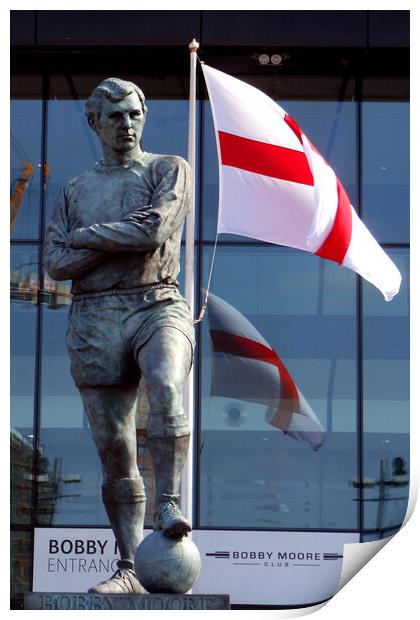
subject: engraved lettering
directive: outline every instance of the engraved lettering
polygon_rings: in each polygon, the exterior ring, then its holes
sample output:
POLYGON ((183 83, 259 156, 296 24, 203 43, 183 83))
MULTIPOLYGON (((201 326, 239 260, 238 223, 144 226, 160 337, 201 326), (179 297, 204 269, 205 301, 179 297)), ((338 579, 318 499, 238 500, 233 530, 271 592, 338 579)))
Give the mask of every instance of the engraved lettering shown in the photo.
POLYGON ((130 600, 130 605, 131 609, 141 610, 145 610, 145 605, 146 599, 143 597, 131 597, 130 600))
MULTIPOLYGON (((104 595, 103 597, 99 595, 92 595, 91 598, 91 609, 104 609, 105 607, 103 603, 108 600, 107 599, 104 595)), ((109 600, 108 602, 108 607, 111 608, 109 604, 109 600)))
POLYGON ((165 600, 160 597, 153 597, 153 599, 150 599, 150 608, 154 610, 161 610, 165 609, 165 600))
POLYGON ((89 602, 89 598, 84 595, 79 595, 76 599, 76 609, 90 609, 89 602))
POLYGON ((56 606, 57 604, 57 609, 62 610, 67 610, 72 609, 72 601, 69 595, 64 594, 58 597, 57 596, 56 606))
MULTIPOLYGON (((100 608, 105 609, 103 608, 113 609, 113 605, 112 601, 109 597, 105 596, 103 596, 102 599, 102 607, 100 608), (105 604, 106 602, 106 606, 105 604)), ((99 598, 101 598, 100 596, 99 598)))
POLYGON ((203 608, 206 609, 214 609, 214 599, 210 597, 204 597, 203 604, 203 608))
POLYGON ((185 608, 188 609, 200 609, 202 608, 200 604, 201 603, 201 599, 200 598, 186 597, 185 602, 185 608))
POLYGON ((54 599, 51 595, 47 594, 46 595, 42 595, 42 601, 41 608, 43 609, 50 610, 54 609, 54 599))
POLYGON ((178 610, 182 609, 183 605, 182 606, 182 601, 180 598, 176 597, 172 598, 169 598, 168 600, 168 604, 169 602, 168 608, 172 610, 178 610))

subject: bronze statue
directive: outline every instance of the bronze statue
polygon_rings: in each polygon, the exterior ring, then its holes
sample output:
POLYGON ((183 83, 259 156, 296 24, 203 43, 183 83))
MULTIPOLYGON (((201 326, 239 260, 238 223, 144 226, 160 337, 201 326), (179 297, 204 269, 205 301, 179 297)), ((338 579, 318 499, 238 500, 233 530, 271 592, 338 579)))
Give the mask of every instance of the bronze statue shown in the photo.
POLYGON ((156 497, 155 529, 162 529, 168 537, 183 537, 192 527, 179 509, 181 474, 187 457, 190 433, 188 420, 183 409, 183 386, 192 364, 194 333, 189 307, 178 289, 180 243, 184 221, 190 207, 191 173, 188 163, 179 156, 150 154, 141 148, 140 141, 147 113, 143 92, 133 83, 110 77, 96 87, 85 105, 89 125, 97 133, 102 145, 103 159, 86 172, 68 182, 61 190, 46 234, 45 265, 50 276, 57 280, 72 279, 72 298, 67 336, 72 375, 81 394, 103 470, 102 498, 117 542, 121 558, 115 576, 90 590, 104 593, 145 592, 134 573, 134 553, 142 538, 146 496, 136 461, 135 403, 140 376, 145 378, 150 407, 147 435, 155 473, 156 497))

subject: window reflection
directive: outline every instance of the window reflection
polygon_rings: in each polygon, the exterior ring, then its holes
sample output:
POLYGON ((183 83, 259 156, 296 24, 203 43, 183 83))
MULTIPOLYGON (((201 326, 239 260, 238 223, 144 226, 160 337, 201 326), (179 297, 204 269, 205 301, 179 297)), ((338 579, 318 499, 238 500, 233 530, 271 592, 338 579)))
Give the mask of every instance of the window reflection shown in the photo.
MULTIPOLYGON (((266 407, 241 399, 241 390, 227 398, 212 395, 212 351, 207 323, 203 326, 202 339, 201 407, 200 526, 312 528, 357 528, 357 510, 354 490, 349 481, 357 472, 356 447, 356 385, 355 276, 333 265, 324 270, 321 260, 297 251, 263 246, 235 246, 218 247, 212 291, 242 313, 279 355, 326 431, 325 442, 317 452, 268 426, 265 420, 266 407), (337 304, 329 299, 341 297, 346 301, 337 304)), ((204 273, 208 271, 212 248, 206 248, 204 255, 204 273)))
POLYGON ((88 126, 84 113, 84 101, 78 100, 57 100, 48 101, 48 133, 47 156, 50 173, 50 183, 46 193, 46 226, 50 220, 57 195, 61 187, 71 179, 91 168, 94 163, 100 159, 100 145, 94 133, 88 126))
POLYGON ((42 102, 38 100, 25 100, 11 100, 11 147, 10 186, 11 220, 11 235, 13 239, 29 239, 33 240, 39 238, 39 218, 41 163, 41 152, 42 102))
POLYGON ((11 580, 11 599, 20 596, 31 590, 30 578, 32 565, 32 551, 31 536, 29 532, 23 531, 11 531, 11 562, 10 566, 11 580))
MULTIPOLYGON (((232 235, 223 237, 217 253, 212 290, 248 318, 279 355, 327 432, 323 446, 316 453, 265 423, 266 406, 244 400, 243 394, 211 395, 211 344, 206 319, 202 328, 202 347, 195 352, 200 363, 201 397, 200 510, 200 526, 278 528, 357 528, 358 499, 356 421, 356 313, 355 274, 330 262, 297 251, 268 246, 232 235)), ((37 301, 43 313, 41 426, 38 479, 38 524, 43 525, 108 525, 100 497, 101 470, 79 396, 71 378, 65 339, 71 282, 53 282, 46 274, 42 290, 38 281, 38 247, 22 240, 38 240, 40 189, 45 189, 47 224, 59 189, 69 179, 87 169, 101 156, 99 141, 85 123, 84 99, 104 76, 52 76, 47 123, 47 169, 40 170, 42 103, 34 90, 26 100, 12 100, 11 201, 13 222, 12 237, 21 243, 13 248, 11 268, 12 520, 15 527, 31 523, 37 301)), ((372 286, 363 284, 364 527, 370 531, 365 540, 386 537, 404 519, 408 497, 409 457, 409 344, 408 249, 387 250, 403 274, 402 292, 388 305, 372 286)), ((408 94, 394 78, 385 86, 369 80, 363 93, 371 99, 362 103, 363 219, 380 242, 408 243, 408 94)), ((333 166, 357 208, 357 104, 351 100, 355 87, 351 80, 343 91, 335 78, 320 92, 320 78, 248 76, 249 81, 282 103, 333 166)), ((144 138, 145 150, 187 156, 188 103, 185 79, 131 76, 145 91, 149 108, 144 138)), ((202 238, 212 240, 217 226, 218 172, 215 138, 208 104, 204 102, 202 238)), ((153 485, 140 423, 139 430, 139 467, 143 467, 148 491, 153 485)), ((203 280, 205 286, 212 248, 203 247, 203 280)), ((147 523, 151 523, 153 507, 149 501, 147 523)))
POLYGON ((11 324, 11 429, 10 442, 11 474, 10 478, 11 488, 11 520, 13 524, 30 524, 32 515, 32 487, 31 480, 33 467, 35 363, 37 308, 38 248, 29 245, 23 248, 17 247, 12 248, 10 269, 11 324))
POLYGON ((364 471, 365 481, 364 510, 364 528, 382 530, 399 524, 404 520, 408 498, 409 462, 409 285, 409 258, 407 249, 386 250, 399 269, 402 275, 402 284, 400 292, 390 304, 383 303, 381 297, 373 287, 365 286, 363 290, 364 306, 364 321, 363 325, 364 343, 364 471))
POLYGON ((363 121, 363 212, 365 223, 379 242, 409 242, 409 103, 401 101, 369 101, 362 104, 363 121))
POLYGON ((35 371, 36 323, 37 311, 38 267, 38 250, 35 246, 30 245, 23 247, 12 247, 10 274, 11 302, 11 417, 12 425, 15 429, 32 434, 33 430, 35 371))

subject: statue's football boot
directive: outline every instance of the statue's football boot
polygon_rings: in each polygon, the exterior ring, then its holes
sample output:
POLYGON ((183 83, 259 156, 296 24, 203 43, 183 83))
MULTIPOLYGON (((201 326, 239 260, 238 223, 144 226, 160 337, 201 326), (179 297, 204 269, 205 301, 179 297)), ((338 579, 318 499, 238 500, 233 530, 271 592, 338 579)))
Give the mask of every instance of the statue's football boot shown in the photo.
POLYGON ((88 590, 89 593, 108 594, 142 594, 147 593, 137 578, 134 571, 134 563, 129 560, 119 560, 117 563, 118 569, 111 578, 98 584, 88 590))
POLYGON ((155 514, 154 527, 155 530, 163 530, 166 536, 173 538, 181 538, 189 532, 190 532, 192 528, 190 523, 183 515, 176 501, 172 500, 170 501, 160 503, 155 514))

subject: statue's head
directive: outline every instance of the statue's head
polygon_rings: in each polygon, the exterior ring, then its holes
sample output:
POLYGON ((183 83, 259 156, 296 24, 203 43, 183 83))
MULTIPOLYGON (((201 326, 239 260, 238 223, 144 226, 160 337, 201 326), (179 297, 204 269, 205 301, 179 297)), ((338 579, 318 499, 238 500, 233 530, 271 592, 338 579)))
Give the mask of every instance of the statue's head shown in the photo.
POLYGON ((96 132, 103 145, 116 150, 129 151, 136 147, 139 143, 144 127, 147 109, 143 92, 138 86, 131 82, 122 80, 118 78, 107 78, 95 88, 87 101, 85 106, 87 119, 90 127, 96 132))

